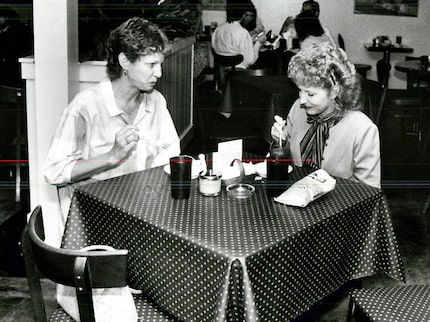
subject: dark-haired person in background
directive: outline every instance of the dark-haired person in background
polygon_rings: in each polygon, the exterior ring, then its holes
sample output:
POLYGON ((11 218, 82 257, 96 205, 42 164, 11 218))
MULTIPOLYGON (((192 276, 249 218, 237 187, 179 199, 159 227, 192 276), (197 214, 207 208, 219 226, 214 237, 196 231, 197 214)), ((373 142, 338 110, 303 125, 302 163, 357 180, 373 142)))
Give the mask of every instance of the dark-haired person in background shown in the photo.
MULTIPOLYGON (((317 1, 311 0, 307 0, 302 3, 302 12, 308 12, 312 14, 319 19, 320 9, 319 3, 317 1)), ((321 25, 323 29, 324 33, 324 34, 330 41, 333 45, 335 44, 334 40, 329 29, 323 25, 321 25)))
POLYGON ((251 1, 243 2, 229 0, 226 4, 227 21, 216 28, 212 36, 212 47, 217 54, 227 56, 243 55, 243 61, 235 67, 245 69, 257 61, 260 49, 266 40, 266 36, 264 34, 257 37, 254 43, 249 31, 245 27, 252 23, 256 18, 256 10, 251 1))
POLYGON ((294 21, 294 25, 297 37, 300 39, 300 49, 302 50, 312 44, 319 44, 325 42, 335 45, 325 33, 323 28, 320 23, 318 18, 309 11, 304 11, 297 15, 294 21))
POLYGON ((75 188, 85 183, 114 177, 169 163, 169 158, 180 153, 180 147, 178 135, 162 94, 153 88, 162 74, 162 65, 168 46, 167 38, 158 27, 142 18, 135 17, 126 21, 110 33, 107 46, 108 50, 107 71, 109 78, 92 87, 78 93, 63 113, 48 152, 44 173, 47 182, 58 186, 59 197, 64 223, 66 219, 72 195, 75 188))
POLYGON ((32 35, 30 29, 21 22, 20 22, 18 14, 12 9, 6 6, 1 6, 0 9, 0 83, 4 85, 19 87, 22 87, 20 65, 18 59, 31 54, 32 52, 32 35))

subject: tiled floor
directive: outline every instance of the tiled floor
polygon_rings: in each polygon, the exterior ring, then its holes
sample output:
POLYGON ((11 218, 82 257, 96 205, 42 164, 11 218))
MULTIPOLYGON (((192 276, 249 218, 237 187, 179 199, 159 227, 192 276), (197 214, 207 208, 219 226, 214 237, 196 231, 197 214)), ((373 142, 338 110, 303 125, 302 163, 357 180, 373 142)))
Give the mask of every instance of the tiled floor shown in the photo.
MULTIPOLYGON (((409 122, 393 117, 398 111, 388 110, 384 115, 380 125, 381 133, 383 172, 383 189, 387 197, 391 210, 395 229, 400 249, 406 270, 407 283, 430 283, 430 240, 429 231, 430 213, 424 216, 421 211, 430 189, 430 170, 428 153, 422 156, 417 153, 417 137, 406 135, 409 122)), ((21 204, 23 211, 16 211, 17 206, 13 200, 13 189, 4 186, 0 191, 0 216, 10 217, 6 223, 2 222, 0 235, 1 241, 0 245, 7 245, 0 248, 0 254, 1 276, 23 276, 22 267, 19 257, 17 243, 19 235, 19 229, 23 227, 22 214, 27 210, 25 202, 21 204), (8 216, 12 213, 16 216, 8 216)), ((0 277, 0 321, 32 321, 28 289, 24 278, 14 278, 0 277)), ((347 306, 347 300, 345 292, 339 292, 326 299, 308 314, 299 321, 345 321, 347 306)), ((376 276, 364 279, 364 286, 393 284, 398 283, 386 276, 376 276)), ((53 283, 45 282, 44 287, 50 310, 55 305, 53 283)), ((201 142, 197 139, 191 144, 197 146, 201 142)), ((189 150, 196 150, 195 146, 189 150)))

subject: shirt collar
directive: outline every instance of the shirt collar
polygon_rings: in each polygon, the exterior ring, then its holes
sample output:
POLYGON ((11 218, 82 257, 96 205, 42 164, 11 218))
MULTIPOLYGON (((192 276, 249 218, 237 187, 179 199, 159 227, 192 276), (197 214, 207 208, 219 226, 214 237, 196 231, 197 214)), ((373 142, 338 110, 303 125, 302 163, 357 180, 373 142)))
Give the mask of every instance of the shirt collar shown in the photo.
MULTIPOLYGON (((112 83, 109 79, 107 79, 100 82, 101 89, 104 100, 110 117, 114 117, 126 113, 117 106, 113 90, 112 83)), ((152 99, 152 95, 145 93, 144 98, 139 108, 138 116, 144 111, 150 113, 154 111, 154 105, 152 99)))

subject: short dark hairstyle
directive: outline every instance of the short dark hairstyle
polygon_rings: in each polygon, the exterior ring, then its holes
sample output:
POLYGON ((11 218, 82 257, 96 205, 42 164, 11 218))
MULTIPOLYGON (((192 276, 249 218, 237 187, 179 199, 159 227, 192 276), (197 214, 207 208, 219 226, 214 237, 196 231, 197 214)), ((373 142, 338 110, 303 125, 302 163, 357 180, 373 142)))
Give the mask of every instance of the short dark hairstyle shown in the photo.
POLYGON ((324 34, 324 30, 321 25, 318 18, 308 11, 304 11, 297 15, 294 21, 295 30, 298 38, 302 41, 309 36, 320 36, 324 34))
POLYGON ((255 18, 257 14, 255 7, 250 0, 227 0, 226 5, 226 11, 227 21, 230 22, 237 21, 241 19, 244 15, 246 12, 250 12, 254 13, 255 18))
POLYGON ((313 0, 307 0, 302 3, 302 11, 307 11, 311 12, 317 17, 319 16, 320 10, 319 3, 313 0))
POLYGON ((134 17, 129 19, 116 28, 111 32, 107 42, 107 73, 111 80, 119 78, 122 72, 122 68, 119 63, 118 57, 121 52, 125 54, 129 61, 133 63, 141 56, 144 56, 156 53, 165 53, 170 49, 166 35, 161 31, 157 25, 139 17, 134 17))

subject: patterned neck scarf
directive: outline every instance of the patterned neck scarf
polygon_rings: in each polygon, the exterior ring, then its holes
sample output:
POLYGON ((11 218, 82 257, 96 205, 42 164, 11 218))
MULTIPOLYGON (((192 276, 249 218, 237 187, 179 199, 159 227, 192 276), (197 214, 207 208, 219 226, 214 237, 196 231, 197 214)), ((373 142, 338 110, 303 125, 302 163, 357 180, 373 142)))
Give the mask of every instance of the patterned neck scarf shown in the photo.
POLYGON ((308 115, 307 121, 311 126, 303 138, 300 144, 301 156, 302 156, 303 164, 308 166, 315 170, 321 167, 323 151, 324 151, 326 141, 329 136, 329 129, 333 126, 338 123, 341 117, 337 111, 333 111, 327 115, 322 118, 318 115, 308 115))

